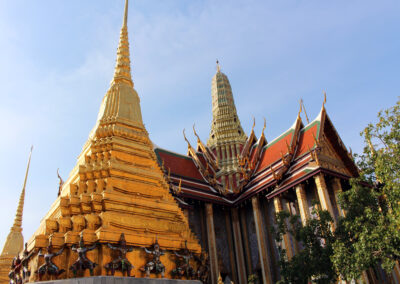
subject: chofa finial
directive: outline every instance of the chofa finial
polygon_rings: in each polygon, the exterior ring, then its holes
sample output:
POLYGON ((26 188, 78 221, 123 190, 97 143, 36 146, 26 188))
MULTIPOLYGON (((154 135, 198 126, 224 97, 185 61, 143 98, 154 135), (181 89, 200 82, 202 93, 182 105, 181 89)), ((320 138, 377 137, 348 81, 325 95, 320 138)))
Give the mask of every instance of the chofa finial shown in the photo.
POLYGON ((262 133, 263 135, 266 128, 266 120, 264 116, 264 123, 262 131, 262 133))
POLYGON ((193 124, 193 128, 194 134, 197 138, 198 140, 198 142, 200 142, 200 138, 195 129, 195 124, 193 124))
POLYGON ((327 98, 326 96, 326 92, 324 89, 323 92, 324 98, 322 107, 324 110, 326 102, 327 98))
POLYGON ((300 101, 299 105, 300 103, 300 105, 298 113, 298 119, 300 119, 300 115, 302 111, 303 100, 301 98, 300 101))

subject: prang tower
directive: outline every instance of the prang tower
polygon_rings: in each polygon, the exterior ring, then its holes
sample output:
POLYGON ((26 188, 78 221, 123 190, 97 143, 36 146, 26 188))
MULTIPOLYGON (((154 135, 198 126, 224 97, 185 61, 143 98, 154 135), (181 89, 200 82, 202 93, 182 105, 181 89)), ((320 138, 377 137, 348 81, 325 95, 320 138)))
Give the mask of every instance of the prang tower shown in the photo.
POLYGON ((216 156, 219 170, 217 174, 217 178, 226 192, 236 192, 239 187, 240 176, 239 169, 239 156, 247 137, 243 130, 238 117, 233 97, 231 86, 227 76, 221 72, 219 63, 217 61, 217 73, 213 76, 211 89, 212 97, 212 115, 213 115, 210 134, 207 145, 216 156))

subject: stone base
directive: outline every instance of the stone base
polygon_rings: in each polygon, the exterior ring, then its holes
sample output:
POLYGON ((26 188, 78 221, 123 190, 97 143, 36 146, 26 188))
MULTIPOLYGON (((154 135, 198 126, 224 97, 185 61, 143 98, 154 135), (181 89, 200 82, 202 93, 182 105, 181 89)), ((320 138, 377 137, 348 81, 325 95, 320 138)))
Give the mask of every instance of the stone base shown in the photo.
POLYGON ((93 276, 95 277, 75 278, 49 281, 35 282, 33 283, 42 284, 201 284, 201 281, 195 280, 180 280, 174 279, 152 278, 144 278, 124 277, 102 276, 93 276))

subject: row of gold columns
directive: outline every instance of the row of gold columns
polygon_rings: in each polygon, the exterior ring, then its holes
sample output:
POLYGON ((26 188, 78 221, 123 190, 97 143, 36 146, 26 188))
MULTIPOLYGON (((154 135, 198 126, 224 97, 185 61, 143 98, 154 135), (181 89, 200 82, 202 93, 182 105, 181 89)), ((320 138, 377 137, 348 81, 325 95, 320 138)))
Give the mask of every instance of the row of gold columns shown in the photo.
MULTIPOLYGON (((331 215, 334 221, 334 225, 336 228, 337 221, 335 217, 334 210, 330 198, 327 185, 323 174, 321 173, 314 176, 315 186, 316 184, 317 193, 320 205, 322 210, 327 210, 331 215)), ((301 220, 303 225, 305 225, 307 221, 311 216, 309 208, 309 204, 307 199, 306 190, 304 184, 298 184, 295 188, 296 197, 298 205, 298 210, 300 214, 301 220)), ((296 243, 292 245, 292 241, 289 232, 283 236, 283 244, 286 251, 287 256, 289 260, 292 258, 297 250, 296 247, 296 243)), ((282 201, 280 197, 276 196, 274 199, 274 205, 276 214, 277 213, 281 212, 283 209, 282 201)), ((340 180, 334 177, 334 193, 337 204, 337 197, 338 193, 342 190, 341 187, 340 180)), ((286 209, 292 214, 289 202, 286 202, 286 209)), ((344 215, 344 212, 338 207, 339 214, 344 215)))

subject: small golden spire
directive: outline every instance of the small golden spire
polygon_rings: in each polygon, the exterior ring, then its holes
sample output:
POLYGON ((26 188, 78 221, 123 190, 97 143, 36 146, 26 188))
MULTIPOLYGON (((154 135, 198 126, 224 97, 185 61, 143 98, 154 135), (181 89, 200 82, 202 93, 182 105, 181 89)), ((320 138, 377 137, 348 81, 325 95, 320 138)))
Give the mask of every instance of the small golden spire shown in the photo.
POLYGON ((24 205, 25 191, 28 174, 29 170, 33 147, 32 145, 28 161, 25 177, 22 191, 20 197, 14 222, 12 229, 18 229, 22 228, 22 224, 23 210, 24 205))
POLYGON ((304 111, 305 117, 306 115, 307 124, 311 123, 309 121, 309 120, 306 110, 306 108, 305 108, 303 100, 302 99, 300 100, 302 107, 302 108, 304 111))
POLYGON ((300 99, 300 106, 298 114, 298 119, 300 119, 300 115, 302 111, 302 99, 300 99))
POLYGON ((185 134, 185 129, 183 129, 183 134, 184 138, 188 145, 188 148, 192 148, 191 147, 190 143, 185 134))
POLYGON ((324 98, 322 108, 324 109, 325 108, 326 100, 327 100, 326 96, 326 92, 324 89, 323 92, 324 98))
POLYGON ((218 282, 216 283, 220 284, 223 284, 222 278, 220 273, 219 272, 218 278, 218 282))
POLYGON ((115 68, 114 77, 111 84, 116 83, 123 82, 133 86, 133 82, 131 77, 130 56, 127 25, 128 9, 128 0, 125 0, 125 5, 123 23, 120 34, 120 39, 118 48, 117 53, 117 59, 115 68))
POLYGON ((254 130, 255 125, 256 121, 255 123, 255 118, 253 115, 253 123, 251 131, 252 133, 254 130))
POLYGON ((264 132, 266 128, 266 120, 264 116, 264 123, 262 131, 262 135, 264 135, 264 132))
POLYGON ((201 142, 200 138, 195 129, 195 124, 193 124, 193 129, 194 133, 198 140, 197 140, 199 144, 201 142))
POLYGON ((217 73, 221 72, 220 71, 220 67, 218 59, 216 61, 217 73))

